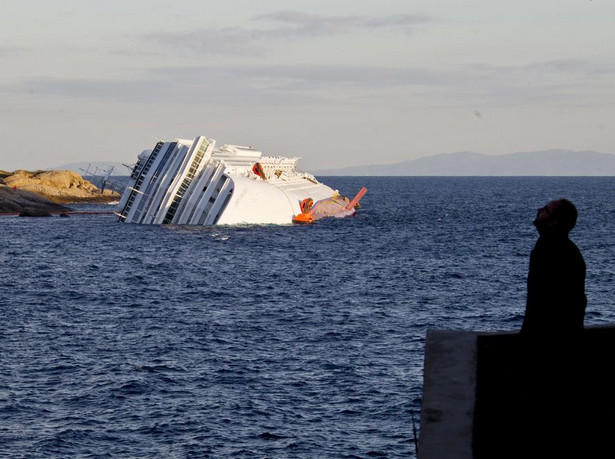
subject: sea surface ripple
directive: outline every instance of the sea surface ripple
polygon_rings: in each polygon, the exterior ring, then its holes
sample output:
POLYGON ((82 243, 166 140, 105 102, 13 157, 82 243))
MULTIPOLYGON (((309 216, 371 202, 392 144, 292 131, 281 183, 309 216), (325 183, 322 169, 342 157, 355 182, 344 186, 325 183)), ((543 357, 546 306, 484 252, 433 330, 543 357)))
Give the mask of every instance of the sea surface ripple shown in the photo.
MULTIPOLYGON (((0 455, 4 457, 75 456, 124 457, 414 457, 415 450, 412 418, 420 420, 425 334, 427 329, 516 330, 522 324, 529 253, 537 237, 531 223, 536 209, 550 199, 567 196, 579 207, 580 220, 572 235, 588 262, 586 325, 615 323, 613 300, 615 245, 615 178, 538 178, 328 177, 321 180, 351 196, 363 185, 369 189, 355 218, 322 220, 311 226, 180 227, 119 224, 113 215, 77 215, 70 218, 0 218, 0 455)), ((83 210, 116 209, 103 206, 78 206, 83 210)))

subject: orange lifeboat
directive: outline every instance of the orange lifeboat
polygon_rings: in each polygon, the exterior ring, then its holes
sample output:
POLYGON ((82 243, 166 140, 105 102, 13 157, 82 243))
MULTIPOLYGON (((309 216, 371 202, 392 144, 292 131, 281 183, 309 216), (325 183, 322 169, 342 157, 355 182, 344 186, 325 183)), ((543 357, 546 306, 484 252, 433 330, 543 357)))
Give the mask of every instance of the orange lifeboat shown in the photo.
POLYGON ((256 175, 260 177, 261 177, 262 180, 266 181, 267 179, 262 166, 260 162, 256 162, 253 166, 252 168, 252 172, 256 175))
POLYGON ((292 222, 296 224, 310 224, 314 222, 314 218, 311 214, 307 213, 308 214, 304 213, 294 216, 292 222))
POLYGON ((301 214, 296 215, 293 219, 293 223, 302 224, 309 224, 314 222, 314 218, 310 212, 314 204, 313 199, 309 198, 305 198, 307 199, 302 200, 300 204, 301 214))

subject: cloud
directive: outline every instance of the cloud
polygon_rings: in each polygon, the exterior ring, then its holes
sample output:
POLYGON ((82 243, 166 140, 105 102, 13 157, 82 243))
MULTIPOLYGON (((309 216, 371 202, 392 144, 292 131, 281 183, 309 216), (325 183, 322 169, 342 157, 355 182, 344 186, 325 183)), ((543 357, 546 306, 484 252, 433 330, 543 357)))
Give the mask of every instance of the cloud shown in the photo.
POLYGON ((526 69, 531 71, 561 73, 577 74, 598 75, 602 74, 607 75, 612 75, 615 71, 615 64, 610 60, 580 59, 563 59, 559 60, 553 60, 534 63, 527 66, 526 69))
POLYGON ((315 36, 327 36, 338 35, 355 31, 364 31, 368 29, 377 29, 388 28, 409 31, 416 26, 429 21, 428 17, 421 15, 392 15, 379 17, 361 16, 328 16, 292 11, 282 11, 265 15, 261 15, 257 19, 269 21, 283 25, 268 31, 272 36, 284 35, 288 37, 315 36))
MULTIPOLYGON (((16 85, 0 87, 0 91, 34 95, 113 100, 125 103, 156 104, 169 103, 213 105, 222 104, 237 106, 316 105, 415 104, 425 106, 515 106, 542 104, 566 106, 613 104, 613 98, 604 96, 610 93, 611 79, 601 75, 581 81, 576 72, 571 76, 558 72, 546 63, 510 67, 472 65, 439 70, 422 68, 395 68, 368 66, 320 65, 281 65, 247 64, 152 68, 122 79, 108 79, 42 78, 25 80, 16 85)), ((578 66, 577 72, 593 67, 578 66)))
POLYGON ((478 104, 485 106, 529 106, 539 104, 562 107, 603 106, 615 103, 612 87, 612 79, 615 72, 615 62, 611 59, 582 59, 552 60, 505 66, 493 66, 480 63, 460 66, 453 74, 457 74, 459 79, 450 89, 454 92, 451 96, 453 100, 462 100, 472 96, 476 98, 478 104), (459 99, 455 93, 460 94, 459 99))
POLYGON ((12 57, 16 55, 27 53, 30 50, 26 49, 28 48, 20 47, 0 46, 0 57, 12 57))
POLYGON ((272 44, 281 39, 290 39, 295 40, 308 38, 337 36, 355 32, 363 33, 367 30, 386 29, 397 30, 407 33, 417 26, 430 21, 428 17, 421 15, 394 15, 378 17, 362 16, 325 16, 293 11, 283 11, 254 17, 258 25, 265 23, 265 27, 241 28, 237 27, 216 28, 212 27, 184 32, 160 32, 143 35, 143 39, 169 48, 179 52, 189 51, 201 55, 263 56, 272 44))
POLYGON ((480 63, 470 64, 464 67, 469 71, 478 74, 491 75, 500 77, 510 75, 517 77, 523 75, 533 74, 552 77, 559 75, 567 76, 582 75, 590 75, 594 76, 611 75, 615 72, 615 61, 611 58, 606 58, 602 59, 569 59, 551 60, 535 62, 523 65, 497 66, 492 66, 480 63))
POLYGON ((176 33, 165 32, 153 33, 142 37, 149 42, 154 42, 182 54, 188 52, 206 56, 229 55, 243 57, 252 55, 263 56, 266 48, 262 46, 263 37, 261 31, 259 31, 228 27, 230 28, 212 28, 176 33))
POLYGON ((401 88, 418 86, 433 87, 454 85, 457 80, 456 75, 440 72, 416 69, 397 69, 363 66, 289 65, 239 65, 153 68, 123 79, 47 78, 30 78, 17 84, 0 86, 0 91, 39 97, 85 98, 133 103, 159 104, 164 103, 203 104, 267 105, 336 103, 353 104, 371 97, 376 98, 383 92, 387 93, 401 88))

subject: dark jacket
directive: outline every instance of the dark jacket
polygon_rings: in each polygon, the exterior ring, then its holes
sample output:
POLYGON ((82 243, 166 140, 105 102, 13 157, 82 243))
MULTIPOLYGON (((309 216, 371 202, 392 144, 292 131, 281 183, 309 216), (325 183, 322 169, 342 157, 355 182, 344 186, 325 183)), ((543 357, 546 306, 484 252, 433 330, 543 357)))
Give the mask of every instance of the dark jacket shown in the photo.
POLYGON ((529 272, 527 282, 527 303, 521 334, 530 337, 541 337, 548 338, 579 333, 583 330, 584 315, 587 302, 585 292, 585 282, 586 266, 580 251, 574 243, 566 236, 554 236, 550 235, 539 238, 531 254, 529 272))

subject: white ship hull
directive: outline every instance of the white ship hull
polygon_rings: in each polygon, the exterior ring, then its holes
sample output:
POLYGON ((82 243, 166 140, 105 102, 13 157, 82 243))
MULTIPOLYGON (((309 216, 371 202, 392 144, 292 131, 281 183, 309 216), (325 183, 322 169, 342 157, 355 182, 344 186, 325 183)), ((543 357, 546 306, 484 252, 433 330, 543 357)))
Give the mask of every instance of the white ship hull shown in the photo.
MULTIPOLYGON (((246 224, 291 224, 294 217, 302 213, 301 202, 309 197, 315 202, 340 198, 335 190, 319 182, 310 174, 297 171, 296 164, 299 158, 269 157, 250 147, 227 145, 217 148, 214 140, 201 136, 192 140, 176 140, 172 142, 158 142, 151 153, 140 155, 131 175, 132 182, 123 194, 120 204, 119 220, 124 222, 147 224, 225 225, 246 224)), ((345 215, 355 213, 353 209, 344 209, 345 215)))

